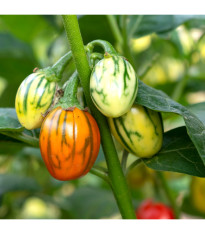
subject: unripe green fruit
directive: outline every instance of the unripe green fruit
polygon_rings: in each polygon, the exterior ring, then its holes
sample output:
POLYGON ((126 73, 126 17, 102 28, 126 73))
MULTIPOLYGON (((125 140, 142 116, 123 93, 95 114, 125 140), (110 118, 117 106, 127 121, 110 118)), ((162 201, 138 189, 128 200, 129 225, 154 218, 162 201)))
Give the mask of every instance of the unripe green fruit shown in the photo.
POLYGON ((129 110, 133 104, 137 94, 138 86, 138 79, 134 70, 130 63, 122 57, 118 56, 111 56, 103 59, 98 62, 94 68, 91 75, 90 81, 90 85, 91 97, 93 101, 96 106, 105 116, 110 117, 118 117, 124 114, 129 111, 129 110))
POLYGON ((161 119, 159 113, 142 106, 138 105, 134 105, 129 112, 118 118, 109 118, 108 120, 112 134, 116 139, 126 150, 135 155, 139 157, 145 157, 143 158, 151 157, 157 153, 161 148, 163 140, 163 129, 161 119))
POLYGON ((38 128, 40 127, 43 120, 43 116, 52 104, 53 100, 56 90, 56 84, 57 83, 48 81, 43 71, 40 70, 35 73, 30 74, 21 84, 17 92, 15 102, 15 106, 17 115, 20 122, 25 128, 30 130, 33 129, 38 128))

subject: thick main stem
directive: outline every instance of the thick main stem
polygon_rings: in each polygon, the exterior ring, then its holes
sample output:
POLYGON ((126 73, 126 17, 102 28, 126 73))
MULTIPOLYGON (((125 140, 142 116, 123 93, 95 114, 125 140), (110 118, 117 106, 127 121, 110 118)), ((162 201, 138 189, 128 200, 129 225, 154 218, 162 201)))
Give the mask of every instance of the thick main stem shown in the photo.
POLYGON ((122 217, 126 219, 132 219, 136 218, 132 203, 124 175, 123 174, 118 157, 109 129, 106 118, 96 109, 91 99, 90 95, 89 80, 91 71, 90 70, 89 65, 85 51, 77 19, 77 17, 73 15, 64 15, 63 20, 65 28, 70 45, 74 60, 84 92, 88 106, 90 107, 91 111, 97 122, 100 130, 101 137, 101 141, 107 164, 108 170, 108 174, 110 178, 113 192, 120 210, 122 217))

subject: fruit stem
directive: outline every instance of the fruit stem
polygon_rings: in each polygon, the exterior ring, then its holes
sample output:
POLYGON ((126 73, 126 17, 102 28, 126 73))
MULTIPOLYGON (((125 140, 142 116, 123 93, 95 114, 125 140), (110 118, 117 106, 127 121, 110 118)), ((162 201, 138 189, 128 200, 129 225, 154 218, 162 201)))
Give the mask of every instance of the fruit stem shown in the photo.
POLYGON ((90 53, 92 52, 95 46, 99 46, 102 47, 105 53, 109 53, 111 55, 118 55, 118 54, 111 44, 109 42, 102 40, 95 40, 87 44, 86 49, 87 47, 87 51, 88 49, 90 53))
POLYGON ((124 149, 121 162, 121 166, 124 174, 126 173, 126 170, 127 160, 129 152, 128 151, 124 149))
POLYGON ((62 74, 64 70, 68 64, 71 60, 72 58, 72 54, 70 50, 68 53, 67 53, 56 62, 52 67, 52 69, 55 73, 58 79, 61 79, 62 74))
POLYGON ((128 168, 126 174, 132 169, 136 166, 138 166, 142 161, 142 159, 138 159, 134 161, 128 168))
POLYGON ((101 178, 110 185, 111 185, 111 183, 107 172, 103 171, 105 170, 97 166, 93 166, 90 171, 90 173, 95 175, 101 178))
MULTIPOLYGON (((118 205, 120 211, 123 218, 128 219, 135 219, 136 217, 132 203, 131 198, 126 181, 121 168, 120 163, 113 141, 106 118, 98 111, 91 100, 89 82, 91 72, 87 58, 81 35, 78 23, 77 16, 73 15, 63 15, 62 17, 69 42, 78 74, 83 88, 87 103, 92 113, 98 124, 100 130, 101 138, 101 142, 105 157, 108 169, 108 174, 110 178, 113 192, 118 205)), ((109 42, 103 42, 107 44, 109 42)))
POLYGON ((33 147, 34 147, 38 148, 39 146, 39 139, 35 137, 30 136, 26 134, 23 132, 14 132, 10 131, 12 132, 6 131, 8 132, 1 132, 1 134, 3 134, 12 138, 16 139, 29 145, 33 147))

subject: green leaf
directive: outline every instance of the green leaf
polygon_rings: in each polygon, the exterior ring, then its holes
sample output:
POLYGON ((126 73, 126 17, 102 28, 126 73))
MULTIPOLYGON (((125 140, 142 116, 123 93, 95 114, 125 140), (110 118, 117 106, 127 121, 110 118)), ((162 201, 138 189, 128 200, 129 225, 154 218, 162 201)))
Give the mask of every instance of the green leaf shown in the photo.
POLYGON ((138 94, 136 99, 136 103, 147 107, 153 110, 161 112, 170 112, 178 114, 182 116, 185 122, 187 129, 188 134, 192 141, 196 147, 199 154, 204 164, 205 164, 205 125, 192 113, 185 107, 176 102, 166 95, 166 94, 159 90, 157 90, 148 86, 141 81, 139 79, 139 89, 138 94))
POLYGON ((5 135, 0 134, 0 155, 14 154, 19 151, 24 147, 26 146, 26 144, 20 141, 13 138, 9 137, 5 135))
POLYGON ((188 106, 188 109, 196 115, 201 121, 205 126, 205 102, 200 102, 202 103, 199 103, 188 106))
POLYGON ((91 41, 98 39, 106 40, 110 42, 110 43, 114 43, 115 42, 112 31, 111 30, 109 24, 105 15, 85 15, 78 18, 81 32, 84 43, 85 44, 89 43, 91 41))
POLYGON ((39 65, 34 56, 32 49, 29 45, 18 40, 12 36, 4 33, 0 33, 0 75, 6 82, 6 87, 4 91, 0 97, 0 107, 14 107, 16 93, 19 86, 22 81, 31 73, 32 73, 34 68, 39 65))
POLYGON ((195 15, 142 15, 131 15, 129 16, 128 29, 128 34, 132 37, 139 37, 156 32, 154 33, 160 33, 170 31, 174 29, 178 26, 184 23, 195 19, 204 20, 205 16, 195 15))
POLYGON ((144 163, 150 168, 155 170, 176 172, 188 174, 194 176, 205 177, 205 167, 194 145, 187 134, 185 127, 180 127, 167 132, 164 135, 163 145, 161 150, 156 155, 149 159, 143 159, 144 163))
POLYGON ((38 191, 40 190, 40 186, 36 183, 36 181, 31 178, 19 176, 15 174, 0 174, 0 195, 2 195, 8 192, 15 191, 32 191, 30 192, 38 191))
POLYGON ((93 187, 82 187, 75 190, 75 192, 68 198, 64 199, 64 201, 59 203, 59 205, 68 211, 72 213, 74 219, 92 219, 107 218, 118 213, 119 213, 117 205, 111 192, 110 191, 97 188, 93 187))
POLYGON ((14 108, 0 108, 0 131, 22 131, 23 129, 22 125, 19 122, 17 117, 16 112, 14 108))
POLYGON ((46 30, 48 33, 49 29, 55 30, 54 29, 54 28, 43 16, 39 15, 1 15, 0 18, 1 23, 4 25, 4 29, 7 29, 7 31, 14 35, 21 40, 22 40, 26 42, 30 42, 34 39, 38 37, 42 32, 46 30))
MULTIPOLYGON (((182 117, 178 115, 174 114, 171 114, 168 118, 164 120, 164 125, 165 129, 170 129, 168 130, 175 128, 183 126, 185 126, 185 123, 182 117)), ((201 102, 201 103, 194 104, 187 106, 188 109, 199 118, 204 125, 205 125, 205 116, 204 112, 205 108, 205 102, 201 102)))
MULTIPOLYGON (((39 129, 33 130, 27 130, 23 127, 21 125, 18 120, 15 109, 11 108, 0 108, 0 129, 1 135, 6 135, 7 140, 8 142, 10 137, 10 141, 13 142, 13 139, 23 142, 32 146, 37 147, 39 146, 39 138, 38 140, 39 133, 39 129)), ((3 141, 3 136, 0 137, 0 142, 3 141)))

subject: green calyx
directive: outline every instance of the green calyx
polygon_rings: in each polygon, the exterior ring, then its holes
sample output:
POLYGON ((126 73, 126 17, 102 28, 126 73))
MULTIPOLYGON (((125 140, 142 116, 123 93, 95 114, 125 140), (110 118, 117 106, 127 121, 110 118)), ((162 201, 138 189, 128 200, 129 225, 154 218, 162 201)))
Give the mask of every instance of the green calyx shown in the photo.
POLYGON ((56 74, 53 69, 52 67, 46 67, 48 68, 40 69, 37 71, 35 72, 44 73, 46 79, 50 82, 59 82, 60 80, 56 75, 56 74))
POLYGON ((61 97, 59 101, 53 108, 59 107, 59 106, 66 110, 72 108, 72 107, 76 107, 81 110, 85 109, 80 105, 80 104, 77 98, 77 93, 79 84, 79 80, 77 72, 74 72, 74 73, 69 80, 66 85, 63 97, 61 97))

